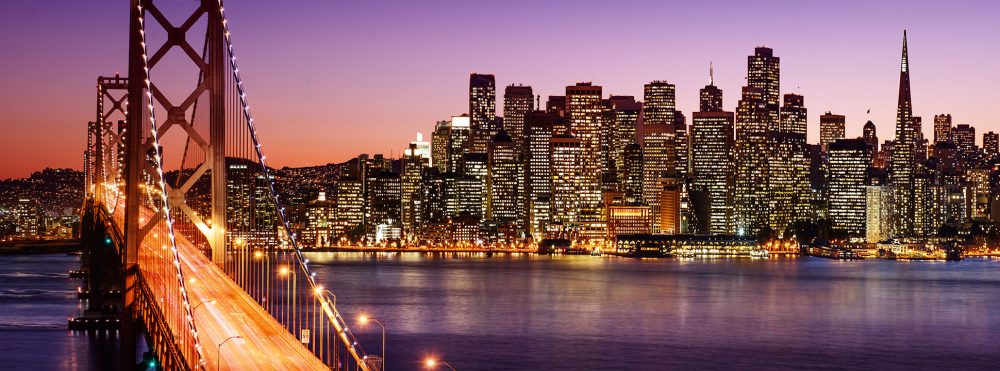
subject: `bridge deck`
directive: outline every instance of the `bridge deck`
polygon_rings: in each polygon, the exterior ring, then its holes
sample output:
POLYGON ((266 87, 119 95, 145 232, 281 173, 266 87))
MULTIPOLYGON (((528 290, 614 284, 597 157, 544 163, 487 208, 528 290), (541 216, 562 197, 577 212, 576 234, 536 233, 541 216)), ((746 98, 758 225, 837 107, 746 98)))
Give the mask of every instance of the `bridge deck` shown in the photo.
MULTIPOLYGON (((313 370, 329 368, 304 346, 251 297, 190 242, 179 234, 176 240, 191 305, 195 305, 204 301, 215 300, 214 304, 203 304, 194 312, 194 316, 207 365, 206 369, 216 370, 219 357, 218 344, 237 334, 243 339, 233 339, 226 343, 221 352, 221 369, 242 370, 313 370)), ((169 293, 164 293, 164 288, 174 286, 170 280, 176 281, 176 275, 164 270, 143 268, 143 255, 150 254, 163 256, 170 251, 143 245, 140 254, 140 269, 157 297, 171 297, 169 293)), ((167 234, 166 223, 159 223, 150 233, 167 234)), ((119 220, 124 220, 122 208, 118 208, 119 220)), ((177 334, 187 329, 173 329, 177 334)), ((147 218, 153 213, 147 209, 147 218)))

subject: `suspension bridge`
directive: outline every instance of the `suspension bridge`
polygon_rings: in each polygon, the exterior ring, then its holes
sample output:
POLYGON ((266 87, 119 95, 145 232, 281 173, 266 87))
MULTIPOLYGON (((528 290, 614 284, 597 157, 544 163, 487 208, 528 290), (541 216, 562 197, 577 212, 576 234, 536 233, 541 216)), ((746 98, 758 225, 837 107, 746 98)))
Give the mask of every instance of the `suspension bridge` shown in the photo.
POLYGON ((130 0, 128 76, 98 77, 96 119, 88 124, 85 156, 86 190, 82 210, 81 240, 84 246, 87 310, 82 316, 70 319, 70 324, 84 327, 115 323, 122 341, 121 370, 136 368, 136 337, 143 336, 153 356, 154 368, 188 370, 213 369, 332 369, 381 370, 383 358, 365 353, 338 310, 334 290, 322 284, 298 246, 257 132, 222 0, 203 0, 186 3, 150 0, 130 0))

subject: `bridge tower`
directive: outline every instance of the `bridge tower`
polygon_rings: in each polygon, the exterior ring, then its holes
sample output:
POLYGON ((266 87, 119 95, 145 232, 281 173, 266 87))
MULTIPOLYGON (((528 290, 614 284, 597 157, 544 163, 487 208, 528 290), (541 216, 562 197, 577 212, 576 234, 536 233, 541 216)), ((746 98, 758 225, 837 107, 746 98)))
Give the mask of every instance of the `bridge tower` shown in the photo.
MULTIPOLYGON (((167 203, 171 209, 178 210, 203 234, 211 249, 211 260, 221 266, 225 259, 226 198, 225 121, 224 93, 226 81, 225 70, 223 22, 218 0, 201 0, 200 5, 187 16, 182 24, 173 24, 156 5, 165 1, 143 0, 131 0, 128 63, 129 72, 125 142, 126 150, 125 173, 124 274, 123 302, 125 318, 129 318, 135 303, 135 285, 139 249, 144 237, 164 218, 163 211, 144 221, 140 212, 142 176, 149 170, 150 157, 162 154, 162 145, 157 149, 150 132, 148 115, 151 107, 155 105, 158 111, 166 113, 166 120, 159 123, 156 134, 160 137, 170 131, 180 131, 187 141, 200 147, 205 159, 182 184, 166 185, 167 203), (197 70, 198 85, 186 94, 170 95, 166 89, 160 89, 150 73, 171 50, 187 55, 197 70), (210 177, 211 191, 211 210, 207 220, 189 206, 185 197, 195 183, 204 177, 210 177), (208 133, 199 133, 193 122, 198 102, 205 95, 208 102, 208 133), (206 31, 203 53, 199 54, 189 41, 198 37, 190 32, 196 24, 204 24, 206 31), (146 44, 147 36, 153 30, 166 34, 166 40, 157 50, 146 44)), ((129 321, 122 321, 123 356, 134 353, 134 331, 129 321)), ((123 366, 132 361, 129 357, 123 357, 123 366)))

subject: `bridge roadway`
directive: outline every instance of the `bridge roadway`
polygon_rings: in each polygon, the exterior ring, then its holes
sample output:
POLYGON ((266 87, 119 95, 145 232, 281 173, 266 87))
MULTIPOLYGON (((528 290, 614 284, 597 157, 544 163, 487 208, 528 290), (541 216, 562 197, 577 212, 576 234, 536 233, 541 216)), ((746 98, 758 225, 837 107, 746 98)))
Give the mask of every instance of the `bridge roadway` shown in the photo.
MULTIPOLYGON (((191 305, 196 305, 204 301, 215 300, 215 304, 207 303, 199 307, 193 312, 208 370, 222 369, 237 370, 320 370, 329 368, 302 344, 217 266, 213 263, 187 239, 178 233, 177 245, 191 305), (217 365, 219 354, 218 344, 235 335, 243 338, 229 340, 222 349, 221 366, 217 365)), ((142 245, 140 255, 140 270, 155 294, 160 294, 164 287, 177 286, 166 280, 176 280, 175 274, 143 269, 143 255, 154 251, 169 255, 169 251, 142 245)), ((161 222, 149 233, 167 234, 166 224, 161 222)), ((117 207, 115 219, 124 220, 123 207, 117 207)), ((153 214, 151 210, 143 208, 146 220, 153 214)), ((188 331, 185 329, 173 329, 177 331, 188 331)), ((179 300, 179 295, 173 295, 179 300)))

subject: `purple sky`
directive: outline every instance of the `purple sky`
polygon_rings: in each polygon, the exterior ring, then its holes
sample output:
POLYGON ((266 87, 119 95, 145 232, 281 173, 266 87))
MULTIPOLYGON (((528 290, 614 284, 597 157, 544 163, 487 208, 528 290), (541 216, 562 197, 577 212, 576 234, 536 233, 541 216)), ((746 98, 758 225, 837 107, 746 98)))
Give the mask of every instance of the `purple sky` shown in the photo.
MULTIPOLYGON (((1000 97, 1000 26, 996 26, 1000 3, 993 1, 752 1, 679 2, 575 1, 414 1, 248 0, 230 2, 227 12, 255 116, 272 164, 297 166, 342 161, 359 153, 398 153, 418 130, 428 135, 436 121, 466 112, 468 73, 496 73, 499 96, 504 85, 517 82, 533 86, 537 95, 562 95, 565 86, 583 80, 604 86, 604 94, 641 95, 643 83, 663 78, 677 85, 678 108, 688 114, 697 108, 697 92, 707 81, 708 63, 715 62, 716 82, 724 91, 727 111, 735 106, 746 71, 746 58, 757 45, 769 45, 782 60, 782 91, 804 94, 809 112, 810 142, 818 140, 818 116, 827 109, 848 116, 847 136, 857 136, 867 118, 875 121, 881 139, 891 139, 894 126, 902 29, 909 29, 914 109, 924 120, 928 136, 934 113, 950 112, 957 123, 975 124, 978 133, 998 129, 996 103, 1000 97)), ((0 15, 0 44, 3 48, 0 97, 0 178, 23 176, 44 166, 81 167, 86 122, 94 118, 95 77, 126 70, 128 1, 57 0, 6 2, 0 15)), ((163 0, 162 7, 190 4, 190 0, 163 0)))

